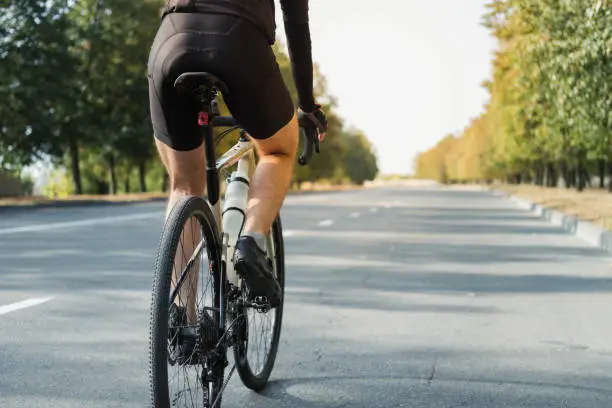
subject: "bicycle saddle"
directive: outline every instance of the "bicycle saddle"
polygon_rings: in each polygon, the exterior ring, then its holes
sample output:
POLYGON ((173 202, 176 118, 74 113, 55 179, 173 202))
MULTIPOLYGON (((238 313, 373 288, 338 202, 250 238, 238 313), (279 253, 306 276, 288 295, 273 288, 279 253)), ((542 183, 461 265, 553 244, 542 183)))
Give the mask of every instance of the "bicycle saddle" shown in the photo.
POLYGON ((229 92, 226 84, 213 74, 206 72, 187 72, 180 75, 174 82, 174 86, 177 90, 186 92, 195 91, 199 89, 203 90, 207 90, 212 88, 216 88, 226 95, 229 92))

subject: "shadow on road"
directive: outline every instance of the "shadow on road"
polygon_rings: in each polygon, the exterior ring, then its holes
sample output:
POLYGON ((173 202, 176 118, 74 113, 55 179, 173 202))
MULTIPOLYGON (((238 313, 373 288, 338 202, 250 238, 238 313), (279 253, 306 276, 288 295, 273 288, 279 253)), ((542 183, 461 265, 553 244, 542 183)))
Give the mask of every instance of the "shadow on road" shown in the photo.
MULTIPOLYGON (((453 295, 471 293, 478 295, 578 293, 603 293, 612 291, 612 277, 606 273, 605 263, 597 262, 598 250, 586 247, 560 247, 552 245, 513 245, 473 244, 468 242, 439 244, 435 243, 401 242, 397 239, 392 243, 374 239, 363 242, 368 233, 361 230, 361 241, 352 240, 348 237, 360 233, 355 230, 346 236, 327 237, 323 234, 315 237, 294 237, 287 245, 288 285, 306 289, 291 296, 316 298, 317 291, 336 292, 340 294, 347 289, 368 289, 373 297, 382 292, 407 293, 433 293, 453 295), (313 240, 317 241, 316 252, 306 249, 313 240)), ((354 303, 364 299, 353 299, 354 303)))
MULTIPOLYGON (((446 407, 450 408, 467 407, 488 408, 492 406, 514 408, 522 407, 539 408, 556 406, 580 408, 586 406, 606 406, 612 396, 612 392, 604 387, 593 387, 586 385, 567 384, 566 378, 561 377, 556 379, 545 376, 546 380, 538 379, 534 376, 533 381, 498 380, 489 378, 466 376, 446 376, 441 379, 434 379, 377 373, 372 375, 354 376, 320 376, 304 377, 273 381, 261 395, 283 406, 322 408, 337 408, 346 406, 373 407, 446 407), (318 390, 323 389, 322 396, 306 398, 295 391, 309 387, 318 390), (332 387, 343 391, 339 394, 333 395, 332 387)), ((592 378, 586 377, 579 380, 585 384, 592 382, 604 382, 606 378, 592 378)), ((510 374, 519 377, 527 374, 514 372, 510 374)))
MULTIPOLYGON (((239 401, 248 406, 259 406, 326 407, 333 408, 347 406, 372 407, 469 407, 480 408, 503 407, 509 408, 526 407, 540 408, 551 407, 577 408, 607 406, 612 397, 608 376, 584 372, 562 373, 544 368, 511 368, 514 356, 488 350, 478 351, 472 349, 407 348, 381 353, 365 350, 361 353, 336 353, 324 356, 316 362, 305 362, 304 371, 314 374, 296 376, 277 374, 268 387, 261 395, 251 394, 239 401)), ((526 355, 535 359, 539 361, 537 356, 526 355)))
POLYGON ((113 225, 100 225, 93 228, 42 231, 35 234, 19 234, 3 237, 0 246, 0 275, 2 279, 0 285, 2 289, 28 292, 39 291, 48 293, 67 292, 78 293, 85 290, 141 290, 150 291, 153 277, 153 270, 161 226, 152 227, 148 221, 131 221, 129 231, 122 231, 113 225))

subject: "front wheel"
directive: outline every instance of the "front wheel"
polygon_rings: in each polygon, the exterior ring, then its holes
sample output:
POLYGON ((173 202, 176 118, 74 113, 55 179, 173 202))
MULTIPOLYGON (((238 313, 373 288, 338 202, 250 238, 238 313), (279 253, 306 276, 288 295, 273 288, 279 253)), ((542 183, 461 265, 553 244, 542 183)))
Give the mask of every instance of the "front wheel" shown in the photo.
POLYGON ((274 366, 279 344, 281 331, 284 299, 285 268, 284 257, 284 246, 280 216, 278 216, 273 223, 267 242, 268 259, 271 263, 276 277, 280 285, 282 293, 280 307, 265 311, 248 305, 245 292, 242 294, 244 307, 239 312, 241 322, 234 350, 234 354, 237 370, 242 381, 245 386, 255 391, 262 391, 266 386, 274 366))

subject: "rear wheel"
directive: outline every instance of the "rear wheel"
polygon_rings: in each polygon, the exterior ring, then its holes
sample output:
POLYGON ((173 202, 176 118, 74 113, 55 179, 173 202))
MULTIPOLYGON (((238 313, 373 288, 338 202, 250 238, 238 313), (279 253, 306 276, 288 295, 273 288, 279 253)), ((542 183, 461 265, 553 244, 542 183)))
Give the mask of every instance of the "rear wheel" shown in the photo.
POLYGON ((281 331, 283 310, 285 273, 284 266, 284 246, 280 216, 274 222, 267 240, 268 257, 282 290, 281 303, 279 307, 268 310, 257 309, 246 302, 246 294, 243 289, 242 298, 244 306, 239 311, 241 323, 236 337, 237 339, 234 349, 234 354, 237 370, 242 381, 245 386, 255 391, 262 391, 266 386, 274 366, 279 344, 281 331))
POLYGON ((182 407, 211 407, 223 382, 224 364, 212 365, 225 359, 225 351, 221 357, 214 351, 222 330, 223 274, 219 236, 213 215, 207 202, 199 197, 192 196, 180 200, 169 215, 162 234, 155 269, 151 305, 149 351, 150 390, 153 408, 182 407), (219 358, 211 358, 212 354, 219 358))

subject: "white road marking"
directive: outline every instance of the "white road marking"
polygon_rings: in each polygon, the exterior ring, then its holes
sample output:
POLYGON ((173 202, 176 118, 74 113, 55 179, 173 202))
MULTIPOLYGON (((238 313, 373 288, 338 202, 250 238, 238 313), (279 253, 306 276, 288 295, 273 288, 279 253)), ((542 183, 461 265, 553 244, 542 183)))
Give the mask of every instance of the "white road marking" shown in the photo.
POLYGON ((163 219, 163 212, 149 212, 147 213, 142 213, 120 216, 94 218, 85 220, 41 224, 18 227, 0 229, 0 235, 5 235, 18 233, 42 231, 55 229, 75 227, 86 226, 109 223, 143 219, 152 219, 156 218, 163 219))
POLYGON ((44 298, 33 298, 22 301, 4 306, 0 306, 0 315, 6 314, 15 311, 42 304, 47 302, 53 299, 53 297, 48 297, 44 298))
POLYGON ((353 218, 357 218, 361 215, 360 214, 359 212, 354 212, 350 214, 350 217, 353 218))
POLYGON ((283 231, 283 237, 290 237, 296 235, 295 231, 289 230, 285 230, 287 231, 283 231))
POLYGON ((373 213, 375 213, 379 210, 376 208, 371 208, 371 210, 369 210, 373 213))
POLYGON ((319 222, 319 226, 323 226, 324 227, 333 225, 334 221, 332 220, 326 220, 319 222))

